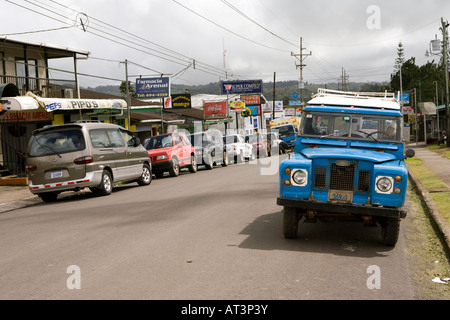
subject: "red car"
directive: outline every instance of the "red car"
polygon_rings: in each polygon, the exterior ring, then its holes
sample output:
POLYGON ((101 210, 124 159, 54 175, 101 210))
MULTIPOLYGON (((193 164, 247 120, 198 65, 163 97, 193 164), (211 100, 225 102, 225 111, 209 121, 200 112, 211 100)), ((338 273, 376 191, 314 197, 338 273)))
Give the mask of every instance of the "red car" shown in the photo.
POLYGON ((191 173, 195 173, 197 170, 197 166, 195 158, 195 151, 186 135, 182 133, 169 133, 148 138, 144 143, 144 146, 148 153, 152 163, 152 168, 157 178, 162 177, 167 170, 172 177, 178 176, 181 168, 188 168, 191 173))
POLYGON ((253 150, 256 150, 257 156, 260 157, 267 157, 269 153, 268 150, 268 141, 259 133, 255 133, 253 134, 247 135, 245 138, 245 142, 250 144, 253 146, 253 150))

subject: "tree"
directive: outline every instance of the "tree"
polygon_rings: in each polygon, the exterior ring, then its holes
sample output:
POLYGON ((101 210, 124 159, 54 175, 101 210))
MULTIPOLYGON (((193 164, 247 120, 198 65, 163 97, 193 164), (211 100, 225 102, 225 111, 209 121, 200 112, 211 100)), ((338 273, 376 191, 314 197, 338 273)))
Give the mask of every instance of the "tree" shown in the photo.
MULTIPOLYGON (((120 85, 120 89, 121 95, 122 97, 126 97, 126 81, 122 81, 120 85)), ((132 86, 131 81, 128 81, 128 84, 130 97, 132 97, 134 98, 136 94, 135 91, 134 87, 132 86)))
POLYGON ((400 70, 401 67, 405 61, 404 52, 404 50, 402 42, 400 41, 398 45, 397 52, 397 57, 395 61, 394 70, 400 70))

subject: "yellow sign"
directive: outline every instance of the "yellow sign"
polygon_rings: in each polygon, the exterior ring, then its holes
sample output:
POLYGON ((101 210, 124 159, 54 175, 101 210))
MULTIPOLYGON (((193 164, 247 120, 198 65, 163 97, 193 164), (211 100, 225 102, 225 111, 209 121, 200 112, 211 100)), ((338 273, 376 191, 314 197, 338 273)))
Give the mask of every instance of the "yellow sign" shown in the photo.
POLYGON ((240 110, 245 108, 245 103, 244 101, 236 100, 237 101, 232 101, 230 104, 230 108, 233 110, 240 110))

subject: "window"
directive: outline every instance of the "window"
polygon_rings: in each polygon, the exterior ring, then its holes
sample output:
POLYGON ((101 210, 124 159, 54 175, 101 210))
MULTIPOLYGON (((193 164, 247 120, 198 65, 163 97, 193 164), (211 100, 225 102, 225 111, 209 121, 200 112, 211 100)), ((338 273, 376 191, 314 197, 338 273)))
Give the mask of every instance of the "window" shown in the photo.
POLYGON ((134 136, 129 133, 129 132, 122 130, 121 131, 121 132, 125 140, 128 147, 134 147, 135 145, 135 141, 134 136))
POLYGON ((305 113, 302 120, 301 129, 302 134, 308 136, 318 136, 322 138, 326 137, 351 138, 355 138, 361 140, 367 140, 376 141, 381 140, 400 141, 401 137, 399 128, 401 127, 401 117, 395 116, 384 116, 357 114, 305 113))
POLYGON ((114 129, 107 129, 106 131, 108 135, 110 142, 110 146, 113 147, 124 147, 125 145, 123 138, 121 134, 118 130, 114 129))
POLYGON ((57 131, 45 132, 41 134, 34 135, 30 141, 30 146, 29 150, 30 156, 39 156, 57 154, 76 151, 85 149, 85 144, 82 132, 79 130, 73 129, 68 130, 63 130, 57 131))
POLYGON ((108 136, 105 130, 103 129, 97 129, 93 130, 90 130, 89 133, 91 141, 92 144, 94 148, 101 148, 110 147, 110 144, 108 136))

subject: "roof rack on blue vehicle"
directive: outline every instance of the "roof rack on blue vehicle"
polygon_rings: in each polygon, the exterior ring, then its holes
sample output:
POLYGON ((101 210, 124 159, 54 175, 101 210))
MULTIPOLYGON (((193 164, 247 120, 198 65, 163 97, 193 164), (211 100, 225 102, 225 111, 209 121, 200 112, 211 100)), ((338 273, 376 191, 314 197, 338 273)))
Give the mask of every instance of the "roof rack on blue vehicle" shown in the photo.
POLYGON ((364 107, 382 109, 391 109, 400 110, 400 104, 394 93, 386 92, 354 92, 342 91, 319 88, 317 92, 308 103, 308 105, 349 106, 347 107, 364 107))

